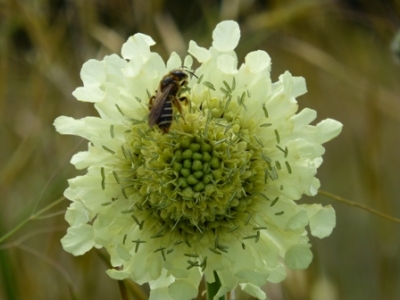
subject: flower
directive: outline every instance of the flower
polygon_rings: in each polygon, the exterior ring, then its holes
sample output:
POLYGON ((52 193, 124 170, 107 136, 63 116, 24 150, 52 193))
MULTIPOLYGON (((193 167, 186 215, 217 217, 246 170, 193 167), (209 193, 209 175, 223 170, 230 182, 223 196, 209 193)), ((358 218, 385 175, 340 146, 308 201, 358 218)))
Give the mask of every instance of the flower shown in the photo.
POLYGON ((275 84, 270 81, 271 59, 265 51, 250 52, 238 69, 234 48, 239 44, 240 32, 238 24, 233 21, 225 21, 218 24, 213 33, 213 43, 210 49, 202 48, 191 40, 182 71, 192 68, 192 55, 200 63, 199 67, 188 74, 187 84, 180 93, 189 99, 181 114, 176 111, 168 134, 148 125, 149 101, 164 75, 183 65, 177 54, 172 53, 166 64, 158 54, 149 51, 154 42, 148 35, 135 34, 122 46, 122 58, 116 55, 107 56, 102 61, 90 60, 84 64, 81 73, 84 86, 76 89, 73 94, 80 101, 93 102, 101 117, 88 117, 78 120, 63 116, 55 119, 55 127, 59 133, 78 135, 89 140, 88 150, 74 155, 71 161, 78 169, 87 168, 87 173, 70 180, 64 196, 72 201, 65 216, 70 226, 62 242, 64 250, 80 256, 94 247, 107 249, 114 269, 108 270, 109 276, 118 280, 130 278, 140 284, 148 282, 151 288, 151 299, 190 299, 197 296, 200 279, 204 276, 207 282, 213 282, 215 272, 222 283, 216 298, 239 286, 246 292, 260 299, 267 297, 261 288, 267 281, 278 282, 285 278, 285 265, 293 270, 307 268, 313 258, 306 229, 308 225, 312 235, 322 238, 330 235, 335 225, 335 212, 331 206, 297 204, 303 194, 314 196, 321 183, 315 178, 316 170, 322 164, 323 144, 339 134, 343 124, 331 119, 323 120, 315 126, 309 125, 316 117, 316 112, 310 109, 298 110, 296 98, 306 92, 305 80, 285 72, 275 84))

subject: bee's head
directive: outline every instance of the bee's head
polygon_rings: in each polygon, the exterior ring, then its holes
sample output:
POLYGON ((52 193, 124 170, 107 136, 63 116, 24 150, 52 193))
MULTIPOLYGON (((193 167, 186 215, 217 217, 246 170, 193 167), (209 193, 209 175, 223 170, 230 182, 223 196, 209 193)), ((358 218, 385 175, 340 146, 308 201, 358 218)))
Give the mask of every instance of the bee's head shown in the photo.
POLYGON ((181 81, 187 78, 188 76, 187 72, 183 71, 185 70, 177 69, 175 69, 170 72, 170 74, 171 74, 179 81, 181 81))

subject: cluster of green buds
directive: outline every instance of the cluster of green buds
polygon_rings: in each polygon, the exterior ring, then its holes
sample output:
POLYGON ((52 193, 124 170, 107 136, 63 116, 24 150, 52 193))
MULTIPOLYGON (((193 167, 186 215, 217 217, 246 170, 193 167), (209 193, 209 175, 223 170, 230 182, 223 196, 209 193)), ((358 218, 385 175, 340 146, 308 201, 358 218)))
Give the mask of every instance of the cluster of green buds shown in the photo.
POLYGON ((221 166, 221 159, 213 155, 213 147, 209 142, 200 140, 200 138, 184 137, 176 148, 173 153, 174 160, 172 167, 175 172, 178 179, 177 184, 182 190, 181 195, 184 200, 191 200, 200 196, 201 195, 196 194, 204 191, 205 196, 211 196, 216 191, 215 184, 221 178, 222 170, 218 168, 221 166))
POLYGON ((147 124, 135 124, 127 135, 128 142, 123 146, 124 157, 128 159, 125 170, 116 170, 122 188, 127 198, 134 200, 135 205, 144 213, 149 213, 159 221, 159 228, 167 228, 188 234, 201 236, 209 229, 213 230, 219 227, 232 227, 238 224, 232 224, 232 220, 245 220, 247 215, 237 219, 239 213, 245 213, 247 205, 251 202, 251 198, 263 189, 263 185, 258 185, 254 182, 260 175, 264 181, 264 170, 253 162, 261 158, 256 148, 244 141, 243 137, 239 132, 242 128, 237 124, 233 127, 227 120, 207 117, 211 109, 192 108, 186 112, 185 119, 174 123, 173 130, 165 134, 157 130, 146 128, 147 124))

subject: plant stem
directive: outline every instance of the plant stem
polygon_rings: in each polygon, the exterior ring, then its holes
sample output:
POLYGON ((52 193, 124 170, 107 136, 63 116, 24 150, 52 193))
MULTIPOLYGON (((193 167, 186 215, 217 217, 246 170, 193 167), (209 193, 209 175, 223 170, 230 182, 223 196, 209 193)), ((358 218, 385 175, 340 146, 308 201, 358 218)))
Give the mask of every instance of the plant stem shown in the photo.
POLYGON ((344 198, 325 191, 319 191, 318 194, 323 195, 330 198, 335 200, 346 204, 352 206, 359 208, 383 218, 397 223, 400 223, 400 219, 396 218, 373 209, 361 204, 354 202, 351 201, 344 198))
POLYGON ((15 227, 7 233, 4 235, 0 237, 0 243, 4 241, 15 233, 27 223, 30 221, 34 220, 40 216, 42 214, 51 208, 66 199, 63 197, 60 198, 54 201, 47 206, 25 219, 21 222, 15 227))

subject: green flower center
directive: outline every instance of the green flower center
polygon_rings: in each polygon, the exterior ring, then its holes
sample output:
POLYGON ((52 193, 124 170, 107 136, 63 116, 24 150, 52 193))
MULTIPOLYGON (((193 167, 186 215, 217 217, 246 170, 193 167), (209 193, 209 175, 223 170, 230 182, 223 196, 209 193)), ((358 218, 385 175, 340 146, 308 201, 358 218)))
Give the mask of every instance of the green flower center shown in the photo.
POLYGON ((145 122, 136 122, 126 134, 126 142, 121 148, 122 164, 115 166, 114 177, 121 187, 124 196, 131 204, 132 219, 141 227, 150 228, 159 238, 166 232, 176 232, 184 240, 200 237, 209 230, 215 231, 219 228, 231 229, 246 225, 257 208, 251 207, 253 200, 261 198, 269 200, 264 194, 268 168, 272 174, 274 169, 250 129, 255 127, 251 121, 243 122, 238 115, 224 110, 227 106, 215 99, 209 99, 202 108, 192 107, 185 112, 185 119, 176 117, 169 132, 164 134, 156 128, 150 129, 145 122), (151 225, 147 225, 142 223, 150 220, 151 225))
POLYGON ((129 199, 133 198, 136 206, 144 212, 151 212, 152 216, 159 220, 159 224, 170 229, 175 229, 188 234, 203 233, 208 229, 216 228, 231 221, 238 213, 242 212, 251 200, 248 196, 256 192, 252 187, 251 180, 254 171, 250 171, 251 165, 251 158, 254 151, 234 132, 232 126, 228 127, 227 121, 219 120, 219 126, 216 120, 209 120, 199 111, 195 113, 185 115, 186 123, 181 119, 168 134, 163 134, 156 129, 141 133, 139 128, 133 128, 130 134, 132 138, 131 149, 134 158, 133 167, 129 168, 129 172, 136 168, 135 172, 130 176, 123 176, 126 182, 132 181, 132 187, 125 188, 129 199))

